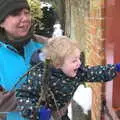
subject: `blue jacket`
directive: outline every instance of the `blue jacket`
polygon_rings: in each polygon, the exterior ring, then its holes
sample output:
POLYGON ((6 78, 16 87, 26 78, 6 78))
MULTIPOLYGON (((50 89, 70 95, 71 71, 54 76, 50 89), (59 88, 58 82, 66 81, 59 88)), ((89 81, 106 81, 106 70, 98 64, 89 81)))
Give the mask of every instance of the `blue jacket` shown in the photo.
MULTIPOLYGON (((16 49, 11 46, 7 44, 5 44, 2 42, 0 42, 0 84, 6 91, 10 91, 14 86, 17 82, 20 77, 30 68, 30 61, 32 53, 39 48, 41 48, 45 45, 36 42, 32 40, 24 46, 24 57, 19 54, 18 53, 16 49)), ((22 118, 18 112, 9 112, 7 116, 7 120, 24 120, 26 119, 22 118)), ((19 87, 18 85, 17 87, 19 87)))

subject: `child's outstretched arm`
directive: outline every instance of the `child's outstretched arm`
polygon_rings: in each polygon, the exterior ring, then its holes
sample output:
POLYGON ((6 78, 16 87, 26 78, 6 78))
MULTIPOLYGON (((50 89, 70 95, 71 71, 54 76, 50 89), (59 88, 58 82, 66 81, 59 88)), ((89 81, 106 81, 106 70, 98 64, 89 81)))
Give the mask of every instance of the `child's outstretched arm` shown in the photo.
POLYGON ((81 82, 106 82, 112 80, 117 74, 117 72, 120 72, 120 64, 108 64, 104 66, 101 66, 101 65, 90 67, 84 67, 80 68, 76 77, 76 79, 77 79, 81 82))

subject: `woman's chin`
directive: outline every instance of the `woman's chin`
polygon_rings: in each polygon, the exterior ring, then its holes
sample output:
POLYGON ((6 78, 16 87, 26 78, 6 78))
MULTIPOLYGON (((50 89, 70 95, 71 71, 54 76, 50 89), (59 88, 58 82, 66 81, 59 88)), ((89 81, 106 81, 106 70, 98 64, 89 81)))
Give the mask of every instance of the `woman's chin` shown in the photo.
POLYGON ((27 36, 28 32, 23 32, 25 33, 21 33, 15 36, 17 38, 25 38, 23 37, 27 36))

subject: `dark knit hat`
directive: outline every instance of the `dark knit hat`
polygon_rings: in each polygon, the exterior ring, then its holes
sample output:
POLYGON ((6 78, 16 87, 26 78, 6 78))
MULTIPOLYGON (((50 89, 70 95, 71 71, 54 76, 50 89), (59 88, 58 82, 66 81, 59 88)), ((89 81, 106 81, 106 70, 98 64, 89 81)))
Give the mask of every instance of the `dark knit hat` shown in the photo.
POLYGON ((0 0, 0 24, 9 14, 10 13, 11 13, 16 10, 18 9, 25 8, 30 9, 28 4, 27 0, 0 0))

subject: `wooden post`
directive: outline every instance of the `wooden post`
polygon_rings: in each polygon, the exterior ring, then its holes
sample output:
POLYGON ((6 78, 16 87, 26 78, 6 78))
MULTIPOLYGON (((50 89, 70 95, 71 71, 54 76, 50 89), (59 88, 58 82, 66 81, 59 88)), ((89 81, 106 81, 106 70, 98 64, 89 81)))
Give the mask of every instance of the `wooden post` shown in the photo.
MULTIPOLYGON (((85 63, 91 65, 103 64, 104 62, 104 47, 103 28, 102 24, 104 21, 104 19, 102 15, 102 10, 104 7, 104 0, 65 0, 65 31, 66 35, 70 36, 73 40, 75 39, 79 41, 81 49, 81 50, 85 52, 86 59, 85 63), (95 58, 97 59, 94 59, 95 58)), ((91 119, 94 120, 100 120, 101 118, 101 112, 102 94, 102 84, 100 83, 92 83, 88 85, 92 88, 93 92, 93 98, 92 111, 92 115, 91 119)))

